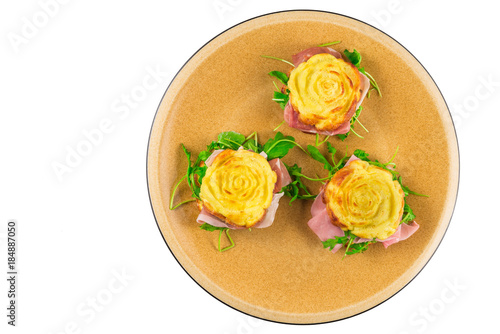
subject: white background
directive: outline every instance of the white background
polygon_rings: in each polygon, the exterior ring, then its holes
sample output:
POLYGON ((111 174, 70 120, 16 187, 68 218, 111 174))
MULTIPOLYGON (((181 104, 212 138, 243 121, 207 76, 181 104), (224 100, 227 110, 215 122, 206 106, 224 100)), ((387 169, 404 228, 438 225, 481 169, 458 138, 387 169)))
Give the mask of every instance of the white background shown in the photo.
POLYGON ((497 158, 500 91, 499 43, 500 21, 493 1, 380 0, 372 1, 307 1, 307 8, 338 12, 369 22, 383 30, 410 50, 432 75, 448 102, 457 126, 461 155, 461 177, 459 198, 453 220, 440 247, 430 262, 411 284, 385 303, 361 315, 335 323, 310 326, 292 326, 256 320, 226 306, 202 290, 177 263, 161 238, 150 207, 146 184, 146 153, 148 136, 156 108, 170 80, 189 57, 212 37, 236 23, 261 14, 279 10, 304 8, 304 2, 295 0, 279 1, 224 0, 192 1, 73 0, 48 9, 52 14, 45 23, 42 6, 50 0, 1 1, 0 10, 0 145, 1 151, 0 178, 0 261, 3 269, 6 261, 5 227, 8 219, 16 219, 19 227, 19 265, 18 328, 6 326, 7 282, 2 278, 0 286, 0 333, 150 333, 171 332, 236 333, 298 333, 306 330, 311 333, 369 331, 373 333, 407 333, 480 332, 497 327, 499 291, 497 274, 499 249, 495 240, 499 233, 497 158), (86 138, 84 132, 96 129, 107 120, 111 123, 106 134, 91 148, 91 152, 59 179, 53 169, 54 162, 64 163, 69 150, 74 149, 86 138), (124 108, 123 97, 140 88, 149 71, 161 71, 156 84, 151 79, 144 98, 124 108), (90 304, 97 297, 99 302, 94 312, 90 304), (123 272, 123 282, 113 278, 123 272))

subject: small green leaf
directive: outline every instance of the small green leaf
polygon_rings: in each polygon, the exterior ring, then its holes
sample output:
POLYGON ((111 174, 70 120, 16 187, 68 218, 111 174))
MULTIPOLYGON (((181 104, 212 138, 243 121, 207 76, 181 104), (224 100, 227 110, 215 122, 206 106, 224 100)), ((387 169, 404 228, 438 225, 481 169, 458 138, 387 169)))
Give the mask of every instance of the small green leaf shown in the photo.
POLYGON ((256 145, 255 141, 251 140, 247 141, 243 144, 243 146, 244 148, 250 150, 254 151, 254 152, 258 153, 262 152, 262 146, 259 144, 257 143, 256 145))
POLYGON ((361 61, 361 55, 358 51, 354 49, 353 52, 349 52, 346 48, 344 51, 344 53, 345 55, 350 62, 355 66, 359 68, 361 61))
POLYGON ((275 91, 274 90, 273 100, 278 103, 283 110, 284 110, 289 100, 289 95, 281 92, 275 91))
POLYGON ((201 154, 198 155, 198 159, 201 161, 205 161, 209 158, 212 153, 211 151, 206 150, 199 153, 201 154))
POLYGON ((368 132, 368 131, 358 120, 358 119, 363 108, 361 105, 356 111, 354 116, 351 118, 350 123, 350 128, 348 132, 344 134, 338 134, 337 137, 342 141, 344 141, 352 131, 354 133, 359 137, 362 138, 364 138, 358 135, 357 135, 353 128, 354 124, 357 122, 361 125, 366 132, 368 132))
POLYGON ((200 229, 212 232, 213 231, 219 230, 223 231, 229 228, 225 227, 217 227, 206 223, 202 223, 204 224, 200 225, 200 229))
POLYGON ((350 132, 345 133, 347 134, 338 134, 337 137, 342 141, 344 141, 348 136, 350 132))
POLYGON ((376 242, 377 241, 367 241, 369 242, 356 243, 352 243, 350 246, 348 250, 346 250, 345 255, 350 255, 362 253, 367 250, 369 245, 372 243, 376 242))
POLYGON ((339 244, 343 245, 347 243, 348 242, 348 238, 345 236, 340 237, 336 236, 332 239, 327 239, 327 240, 322 242, 324 248, 329 248, 330 252, 334 247, 339 244))
POLYGON ((269 75, 273 77, 276 77, 279 81, 285 85, 287 85, 289 79, 287 75, 285 73, 278 71, 273 71, 269 72, 269 75))
POLYGON ((334 239, 329 239, 323 242, 324 248, 329 248, 331 251, 336 245, 340 244, 346 247, 346 252, 345 250, 344 256, 356 254, 364 252, 368 249, 369 244, 376 242, 375 239, 371 241, 360 243, 354 243, 356 236, 347 230, 348 231, 344 231, 344 236, 341 237, 335 236, 334 239))
POLYGON ((298 199, 315 199, 317 195, 312 195, 307 188, 303 183, 301 177, 302 179, 303 174, 301 173, 302 169, 296 164, 289 166, 285 165, 292 180, 292 182, 280 190, 287 196, 291 198, 289 204, 298 199))
POLYGON ((245 141, 245 136, 236 132, 232 131, 227 131, 229 132, 223 132, 218 135, 218 143, 228 148, 236 150, 241 146, 242 146, 245 141))
POLYGON ((405 194, 405 196, 409 195, 410 194, 423 197, 429 197, 428 195, 417 193, 411 190, 407 187, 401 184, 403 190, 405 194))
POLYGON ((370 155, 363 150, 357 149, 356 149, 353 154, 360 159, 364 161, 370 162, 369 161, 371 160, 367 157, 370 155))
POLYGON ((414 220, 416 217, 409 205, 405 203, 404 207, 404 211, 401 223, 406 223, 414 220))
POLYGON ((318 161, 323 164, 324 164, 324 168, 328 171, 331 172, 333 171, 333 167, 330 163, 321 153, 317 148, 311 145, 309 145, 308 144, 307 149, 310 155, 314 160, 318 161))
POLYGON ((291 149, 295 146, 299 146, 295 141, 294 137, 288 136, 284 136, 281 132, 277 132, 274 138, 268 140, 265 144, 263 150, 268 156, 268 161, 277 158, 283 158, 289 151, 291 149))

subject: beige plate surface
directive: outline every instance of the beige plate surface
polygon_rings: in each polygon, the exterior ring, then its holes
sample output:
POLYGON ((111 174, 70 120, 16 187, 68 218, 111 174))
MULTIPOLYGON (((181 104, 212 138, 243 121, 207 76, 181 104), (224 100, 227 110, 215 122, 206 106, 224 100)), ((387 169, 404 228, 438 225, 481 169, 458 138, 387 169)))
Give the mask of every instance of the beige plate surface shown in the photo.
MULTIPOLYGON (((396 41, 370 26, 350 18, 330 13, 311 11, 294 11, 270 14, 247 21, 226 31, 209 42, 188 61, 170 85, 159 107, 152 129, 148 153, 148 184, 153 210, 162 235, 174 256, 191 277, 212 295, 227 304, 245 313, 270 320, 289 323, 319 323, 345 318, 367 310, 390 298, 414 278, 431 257, 443 237, 452 215, 458 187, 459 167, 457 142, 449 111, 436 85, 421 64, 396 41), (342 259, 342 252, 332 254, 323 248, 319 240, 306 224, 310 216, 311 201, 296 201, 289 207, 285 196, 281 201, 274 224, 268 228, 232 232, 237 247, 223 253, 217 251, 217 233, 200 230, 196 219, 198 211, 193 201, 171 212, 168 208, 171 188, 185 173, 187 163, 180 146, 182 142, 196 155, 221 132, 231 130, 246 134, 258 131, 262 142, 275 135, 272 130, 283 120, 283 112, 272 99, 273 84, 267 73, 272 70, 289 71, 289 66, 281 62, 258 57, 265 54, 291 60, 291 55, 309 47, 338 40, 343 43, 333 46, 339 51, 356 48, 363 55, 362 66, 375 77, 383 93, 383 98, 374 93, 363 102, 364 110, 359 120, 370 130, 360 139, 352 135, 343 143, 334 137, 329 140, 339 150, 338 157, 357 148, 366 150, 372 158, 387 162, 399 145, 396 163, 405 184, 415 191, 427 194, 429 198, 411 196, 408 200, 421 227, 412 238, 385 249, 381 244, 372 245, 366 253, 342 259)), ((326 175, 321 165, 309 159, 297 148, 283 159, 288 164, 299 163, 307 175, 326 175)), ((279 129, 305 146, 314 142, 315 137, 283 126, 279 129)), ((188 187, 184 184, 176 201, 190 197, 188 187)), ((318 191, 319 184, 311 184, 311 190, 318 191)))

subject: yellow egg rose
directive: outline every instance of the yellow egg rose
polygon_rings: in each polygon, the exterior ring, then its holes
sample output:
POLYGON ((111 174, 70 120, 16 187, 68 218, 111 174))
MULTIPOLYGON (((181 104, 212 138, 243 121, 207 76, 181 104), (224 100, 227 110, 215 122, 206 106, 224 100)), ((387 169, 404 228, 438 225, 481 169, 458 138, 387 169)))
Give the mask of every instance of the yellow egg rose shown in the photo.
POLYGON ((328 213, 334 225, 338 226, 344 230, 349 230, 355 235, 362 238, 376 238, 384 240, 394 233, 399 225, 404 209, 404 193, 398 181, 394 181, 390 172, 382 168, 371 165, 367 162, 357 159, 337 172, 327 184, 324 194, 324 200, 326 204, 328 213))
POLYGON ((306 124, 315 126, 319 131, 332 131, 336 129, 342 124, 350 120, 356 110, 356 106, 361 97, 361 75, 356 67, 350 63, 325 53, 315 55, 310 58, 291 71, 288 86, 290 93, 290 102, 299 115, 299 120, 306 124))
POLYGON ((272 201, 274 187, 277 180, 277 175, 271 168, 267 160, 259 154, 245 150, 235 150, 226 149, 218 155, 207 169, 201 185, 200 196, 204 207, 213 214, 230 224, 242 227, 252 227, 263 218, 272 201))

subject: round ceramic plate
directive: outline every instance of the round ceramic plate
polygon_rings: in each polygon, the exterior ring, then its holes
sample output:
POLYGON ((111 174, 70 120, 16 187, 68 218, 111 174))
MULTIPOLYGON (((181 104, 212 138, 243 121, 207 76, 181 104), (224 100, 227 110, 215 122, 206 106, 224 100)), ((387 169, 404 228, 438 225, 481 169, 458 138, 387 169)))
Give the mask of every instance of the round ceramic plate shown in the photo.
MULTIPOLYGON (((261 16, 239 24, 217 36, 199 50, 179 72, 168 88, 157 111, 150 138, 147 163, 150 198, 158 226, 171 252, 189 275, 203 288, 220 301, 245 313, 269 320, 288 323, 320 323, 341 319, 361 313, 390 298, 412 280, 430 259, 443 237, 452 215, 458 188, 459 169, 458 146, 451 117, 440 91, 422 65, 400 44, 382 32, 360 21, 336 14, 316 11, 288 11, 261 16), (339 150, 338 157, 357 148, 368 151, 371 158, 387 162, 399 146, 395 161, 406 185, 416 192, 427 194, 428 198, 412 196, 407 198, 421 227, 413 236, 386 249, 380 244, 372 245, 365 253, 342 258, 342 251, 334 254, 323 248, 322 243, 308 227, 311 201, 296 200, 290 207, 286 197, 282 199, 273 226, 264 229, 240 230, 231 232, 237 247, 222 253, 217 251, 217 232, 202 231, 196 221, 198 210, 193 201, 171 211, 168 204, 173 185, 185 174, 187 163, 181 149, 181 142, 196 155, 222 131, 235 131, 247 135, 257 130, 262 142, 274 135, 273 129, 283 120, 283 111, 271 100, 274 86, 267 73, 273 70, 288 71, 290 67, 285 63, 260 57, 269 55, 290 60, 292 54, 313 46, 338 40, 343 41, 333 47, 339 51, 357 49, 362 55, 362 66, 377 80, 382 92, 382 98, 374 92, 363 103, 362 123, 371 132, 363 134, 364 140, 352 135, 344 142, 334 137, 329 140, 339 150)), ((309 158, 297 148, 283 159, 288 164, 299 163, 307 175, 326 175, 321 165, 309 158)), ((315 137, 283 125, 280 129, 284 134, 293 136, 303 146, 314 143, 315 137)), ((184 183, 175 198, 177 202, 190 197, 188 186, 184 183)), ((318 191, 319 184, 310 184, 311 191, 318 191)))

